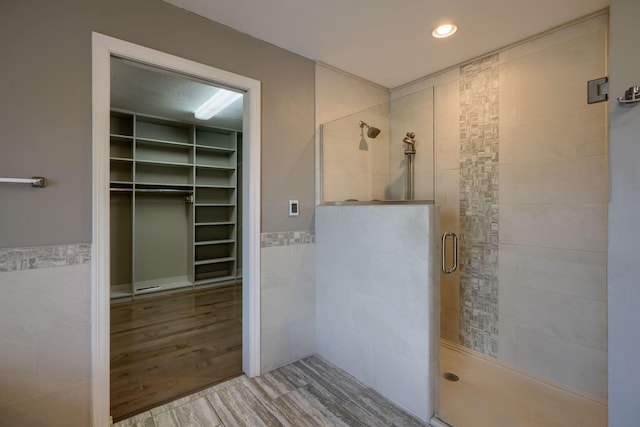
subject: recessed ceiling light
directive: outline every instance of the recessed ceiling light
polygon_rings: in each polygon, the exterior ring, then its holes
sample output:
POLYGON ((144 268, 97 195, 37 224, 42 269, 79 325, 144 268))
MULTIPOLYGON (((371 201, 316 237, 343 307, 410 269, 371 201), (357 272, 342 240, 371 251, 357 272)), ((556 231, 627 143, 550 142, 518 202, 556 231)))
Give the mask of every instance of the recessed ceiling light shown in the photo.
POLYGON ((452 35, 457 31, 457 27, 455 24, 451 23, 446 23, 441 25, 440 25, 433 29, 432 34, 433 37, 438 38, 443 38, 448 37, 452 35))

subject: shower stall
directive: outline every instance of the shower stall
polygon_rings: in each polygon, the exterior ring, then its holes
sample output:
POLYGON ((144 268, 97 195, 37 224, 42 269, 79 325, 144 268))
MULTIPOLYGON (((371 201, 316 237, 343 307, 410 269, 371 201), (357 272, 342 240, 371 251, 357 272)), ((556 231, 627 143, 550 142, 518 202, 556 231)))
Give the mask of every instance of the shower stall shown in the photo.
POLYGON ((394 90, 388 102, 321 124, 321 203, 316 212, 318 353, 434 426, 602 426, 607 424, 606 247, 607 180, 606 105, 586 103, 586 82, 605 75, 607 14, 598 14, 394 90), (379 129, 374 139, 360 123, 379 129))

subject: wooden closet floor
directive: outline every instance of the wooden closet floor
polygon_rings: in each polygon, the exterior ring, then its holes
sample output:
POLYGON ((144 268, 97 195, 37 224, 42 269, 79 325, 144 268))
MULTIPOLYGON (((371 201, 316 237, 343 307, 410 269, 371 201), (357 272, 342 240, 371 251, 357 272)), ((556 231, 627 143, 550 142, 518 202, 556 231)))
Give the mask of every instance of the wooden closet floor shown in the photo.
POLYGON ((239 283, 215 288, 191 290, 167 295, 149 296, 132 301, 114 302, 111 306, 111 412, 115 422, 242 374, 242 287, 239 283))

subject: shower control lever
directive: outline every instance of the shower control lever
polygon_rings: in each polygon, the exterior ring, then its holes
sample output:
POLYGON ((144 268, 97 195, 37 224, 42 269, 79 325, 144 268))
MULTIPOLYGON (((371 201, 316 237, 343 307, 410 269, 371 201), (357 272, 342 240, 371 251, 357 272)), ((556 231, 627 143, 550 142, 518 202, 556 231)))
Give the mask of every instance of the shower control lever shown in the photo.
POLYGON ((442 234, 442 272, 446 274, 451 274, 456 270, 458 265, 457 261, 458 243, 458 239, 457 234, 451 231, 448 231, 442 234), (446 245, 447 237, 451 237, 453 245, 453 264, 450 269, 447 266, 446 245))

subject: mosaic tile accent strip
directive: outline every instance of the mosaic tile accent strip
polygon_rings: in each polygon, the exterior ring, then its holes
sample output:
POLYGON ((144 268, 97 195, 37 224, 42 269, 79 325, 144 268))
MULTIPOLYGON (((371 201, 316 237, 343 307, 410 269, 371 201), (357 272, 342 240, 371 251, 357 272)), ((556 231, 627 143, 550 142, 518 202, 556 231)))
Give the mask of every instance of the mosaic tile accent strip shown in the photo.
POLYGON ((498 55, 492 55, 461 67, 460 92, 460 243, 460 340, 462 345, 493 357, 497 357, 498 335, 498 201, 499 119, 498 55))
POLYGON ((86 264, 90 262, 91 258, 91 244, 85 243, 73 244, 17 248, 8 248, 4 249, 0 248, 0 272, 8 272, 74 265, 86 264))
POLYGON ((261 247, 272 247, 293 245, 308 244, 315 243, 315 232, 312 230, 304 230, 302 231, 276 232, 268 233, 261 233, 261 247))

